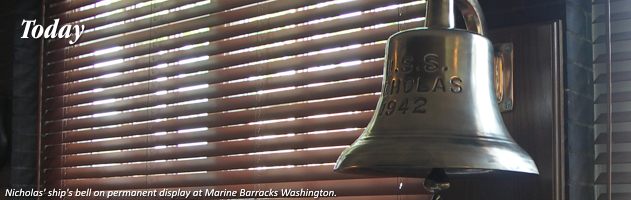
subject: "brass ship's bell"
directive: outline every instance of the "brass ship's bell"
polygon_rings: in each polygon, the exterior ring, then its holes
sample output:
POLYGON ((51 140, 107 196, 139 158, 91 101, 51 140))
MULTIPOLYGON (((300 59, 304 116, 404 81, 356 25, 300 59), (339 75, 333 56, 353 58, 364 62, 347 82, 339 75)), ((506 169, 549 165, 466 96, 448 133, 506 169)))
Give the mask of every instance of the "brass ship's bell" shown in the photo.
POLYGON ((517 145, 509 134, 500 115, 494 90, 493 65, 493 46, 485 36, 484 18, 477 0, 456 0, 456 5, 463 15, 467 30, 454 29, 454 0, 427 0, 426 27, 402 31, 391 36, 388 40, 381 97, 375 111, 372 119, 362 135, 348 148, 338 158, 335 168, 337 172, 413 177, 426 177, 432 169, 439 169, 447 174, 465 174, 504 171, 538 174, 537 168, 531 157, 517 145))

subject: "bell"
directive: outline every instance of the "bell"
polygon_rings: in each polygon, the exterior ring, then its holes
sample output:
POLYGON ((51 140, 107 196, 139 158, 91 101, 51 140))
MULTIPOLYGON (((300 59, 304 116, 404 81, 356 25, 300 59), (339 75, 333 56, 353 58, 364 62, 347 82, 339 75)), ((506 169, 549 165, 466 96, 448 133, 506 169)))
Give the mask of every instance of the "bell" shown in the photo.
POLYGON ((471 174, 504 171, 538 174, 537 168, 531 157, 515 143, 506 128, 500 115, 494 90, 493 65, 493 45, 485 36, 484 24, 480 6, 476 0, 457 0, 457 5, 464 17, 467 30, 454 29, 454 0, 427 0, 426 27, 402 31, 394 34, 388 39, 381 96, 371 121, 361 136, 340 155, 334 168, 336 172, 411 177, 430 177, 445 174, 471 174))

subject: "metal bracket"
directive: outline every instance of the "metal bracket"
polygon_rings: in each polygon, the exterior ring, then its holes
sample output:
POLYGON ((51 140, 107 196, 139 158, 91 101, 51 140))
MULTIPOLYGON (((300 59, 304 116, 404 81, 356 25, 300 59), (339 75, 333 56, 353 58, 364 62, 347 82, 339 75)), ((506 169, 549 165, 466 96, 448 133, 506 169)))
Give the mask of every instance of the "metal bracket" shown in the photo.
POLYGON ((495 52, 494 53, 494 72, 495 92, 500 112, 507 112, 513 110, 514 101, 513 94, 513 68, 514 64, 513 49, 513 43, 499 43, 494 45, 495 52))

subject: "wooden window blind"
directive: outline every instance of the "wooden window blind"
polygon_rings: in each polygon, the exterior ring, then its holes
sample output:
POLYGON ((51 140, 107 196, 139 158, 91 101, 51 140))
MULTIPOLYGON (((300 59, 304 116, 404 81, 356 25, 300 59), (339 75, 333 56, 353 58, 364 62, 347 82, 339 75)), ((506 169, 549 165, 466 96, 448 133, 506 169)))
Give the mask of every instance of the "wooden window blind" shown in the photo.
POLYGON ((102 190, 138 190, 166 188, 192 190, 201 188, 262 190, 283 189, 333 190, 339 199, 416 199, 427 198, 420 179, 393 177, 372 177, 334 173, 333 164, 342 150, 356 139, 370 120, 380 93, 385 40, 396 31, 423 26, 425 2, 408 0, 332 0, 328 1, 292 0, 259 1, 255 0, 124 0, 116 1, 52 0, 46 3, 46 17, 48 21, 58 18, 65 24, 84 24, 86 30, 75 45, 69 45, 67 40, 57 39, 45 41, 45 62, 43 67, 42 182, 46 188, 72 188, 102 190))
POLYGON ((606 0, 595 0, 593 6, 593 47, 594 74, 595 78, 594 88, 595 103, 594 107, 595 119, 594 131, 596 138, 596 181, 595 179, 597 200, 618 200, 631 199, 631 86, 631 29, 631 0, 610 0, 610 10, 606 0), (611 145, 611 159, 608 149, 611 145), (610 108, 611 106, 611 120, 609 120, 610 108), (607 32, 609 26, 611 31, 607 32), (614 136, 609 139, 610 134, 614 136), (608 176, 612 177, 610 182, 608 176))

